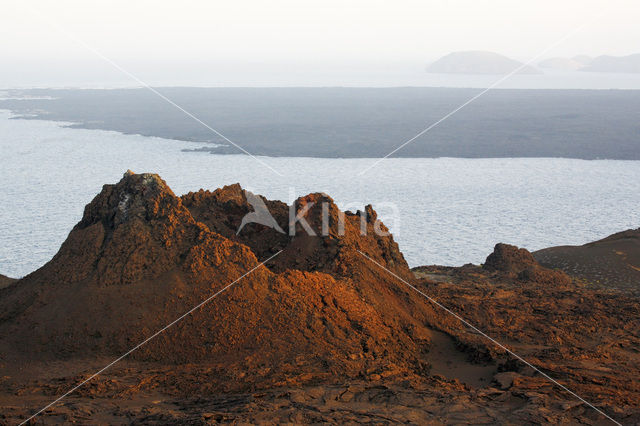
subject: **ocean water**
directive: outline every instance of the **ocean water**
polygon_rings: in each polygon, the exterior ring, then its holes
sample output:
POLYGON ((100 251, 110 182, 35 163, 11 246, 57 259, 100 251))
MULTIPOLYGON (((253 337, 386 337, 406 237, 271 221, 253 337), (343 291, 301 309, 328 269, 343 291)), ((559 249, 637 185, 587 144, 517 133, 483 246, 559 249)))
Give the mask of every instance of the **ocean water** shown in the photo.
POLYGON ((391 230, 411 266, 430 264, 457 265, 482 262, 497 242, 511 243, 533 250, 559 244, 582 244, 624 229, 640 227, 640 161, 590 161, 566 159, 453 159, 390 159, 383 161, 364 174, 359 173, 377 160, 370 159, 259 158, 260 162, 246 155, 214 155, 202 152, 183 152, 203 145, 197 143, 121 134, 117 132, 66 128, 64 123, 36 120, 11 119, 11 112, 0 110, 0 274, 20 277, 40 267, 53 256, 71 229, 81 218, 84 206, 100 191, 103 184, 117 182, 126 170, 159 173, 178 195, 201 188, 210 189, 237 182, 247 189, 270 198, 289 202, 295 197, 312 192, 327 192, 342 207, 353 211, 371 203, 391 230))

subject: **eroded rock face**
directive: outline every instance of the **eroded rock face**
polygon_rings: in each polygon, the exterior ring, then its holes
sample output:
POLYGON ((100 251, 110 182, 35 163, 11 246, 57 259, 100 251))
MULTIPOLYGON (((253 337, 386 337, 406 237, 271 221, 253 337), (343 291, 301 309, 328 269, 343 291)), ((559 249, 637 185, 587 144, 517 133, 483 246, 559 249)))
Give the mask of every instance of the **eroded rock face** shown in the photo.
POLYGON ((493 271, 497 271, 511 273, 518 273, 529 267, 537 266, 537 263, 532 255, 528 250, 511 245, 500 243, 495 245, 494 250, 487 258, 483 266, 486 270, 493 271))
MULTIPOLYGON (((313 193, 296 201, 295 209, 319 235, 323 214, 331 219, 325 236, 307 234, 299 222, 294 236, 251 222, 237 234, 242 218, 253 209, 238 184, 212 192, 199 191, 178 198, 157 175, 127 173, 119 183, 106 186, 86 208, 82 217, 51 262, 2 292, 0 299, 0 346, 17 357, 69 358, 78 356, 119 355, 226 286, 237 282, 213 303, 205 305, 131 355, 136 359, 168 363, 224 363, 230 372, 245 373, 238 385, 257 381, 267 383, 302 374, 334 377, 351 376, 391 368, 423 374, 428 371, 428 361, 419 355, 427 353, 431 342, 428 323, 439 318, 419 297, 398 285, 393 277, 357 252, 361 250, 384 266, 405 274, 410 272, 391 237, 360 235, 360 213, 344 215, 344 233, 338 232, 338 219, 342 214, 328 196, 313 193), (258 263, 282 249, 268 269, 258 263)), ((290 210, 284 203, 263 200, 285 230, 290 210)), ((371 207, 362 228, 381 227, 371 207)))
MULTIPOLYGON (((487 271, 480 267, 448 267, 426 266, 413 269, 425 282, 424 287, 429 295, 463 317, 478 328, 545 372, 550 371, 569 388, 624 424, 637 422, 640 417, 640 391, 636 378, 640 374, 637 359, 637 349, 640 345, 640 337, 636 332, 640 327, 640 307, 637 294, 575 283, 568 285, 550 284, 540 276, 532 277, 523 286, 517 276, 487 271)), ((499 373, 494 376, 493 386, 513 395, 535 396, 540 401, 549 398, 544 406, 552 411, 557 407, 566 412, 558 401, 559 395, 546 379, 515 359, 499 366, 499 373)), ((485 339, 473 340, 473 334, 464 329, 458 328, 450 331, 462 344, 472 346, 485 339)), ((604 418, 585 420, 585 415, 594 414, 586 410, 580 413, 584 423, 602 423, 604 418)), ((547 412, 540 408, 531 419, 535 422, 550 422, 546 419, 535 418, 547 412)), ((569 407, 578 400, 566 401, 569 407)), ((558 423, 573 423, 564 419, 558 423)))
MULTIPOLYGON (((0 362, 2 384, 0 402, 7 419, 24 420, 32 411, 15 404, 16 395, 38 395, 37 409, 64 392, 110 362, 216 293, 222 293, 131 354, 119 367, 79 390, 73 404, 62 404, 47 412, 48 420, 86 422, 86 413, 107 409, 108 421, 199 422, 205 406, 239 408, 235 393, 229 403, 221 404, 221 392, 247 392, 247 406, 254 406, 268 388, 277 394, 268 410, 269 419, 334 421, 353 416, 353 404, 338 412, 335 403, 353 401, 364 414, 349 419, 371 421, 371 408, 381 420, 426 423, 441 418, 459 422, 516 423, 551 422, 597 424, 603 420, 598 413, 575 405, 575 400, 479 334, 411 290, 360 254, 359 250, 401 277, 407 265, 392 239, 369 231, 376 227, 383 229, 370 205, 363 212, 345 213, 340 231, 340 212, 328 196, 314 193, 296 200, 292 216, 300 215, 319 236, 308 235, 304 226, 297 222, 295 236, 264 225, 248 223, 237 233, 245 215, 256 210, 239 185, 176 197, 157 175, 127 173, 119 183, 102 188, 57 254, 45 267, 0 290, 0 362), (272 411, 302 408, 325 417, 276 417, 272 411), (31 381, 13 373, 52 371, 50 376, 31 381), (363 383, 363 389, 330 390, 344 383, 363 383), (258 263, 282 249, 268 269, 258 263), (135 414, 128 408, 136 397, 144 406, 135 414), (156 398, 165 399, 164 411, 156 403, 156 398), (322 229, 324 216, 330 219, 325 233, 322 229), (305 385, 309 395, 295 394, 305 385), (380 406, 390 408, 391 413, 380 412, 380 406)), ((536 365, 626 424, 639 420, 637 384, 638 298, 576 286, 561 287, 556 272, 538 266, 526 250, 500 244, 483 267, 421 267, 423 280, 407 278, 420 291, 536 365)), ((290 209, 286 204, 261 198, 282 230, 287 229, 290 209)), ((219 417, 224 420, 257 422, 247 407, 248 417, 219 417)))
MULTIPOLYGON (((36 276, 48 276, 62 282, 70 283, 86 280, 98 283, 104 286, 134 283, 144 279, 153 279, 177 267, 193 272, 197 271, 203 258, 211 259, 214 251, 228 251, 228 256, 238 256, 241 263, 249 265, 257 261, 249 249, 242 252, 200 223, 196 222, 180 200, 159 176, 152 174, 135 174, 128 171, 120 182, 114 185, 105 185, 102 191, 86 206, 82 220, 75 226, 57 254, 36 276)), ((226 257, 220 253, 218 262, 226 257)))
POLYGON ((528 250, 511 245, 498 243, 495 247, 493 252, 488 256, 483 266, 486 271, 492 272, 517 279, 524 282, 534 282, 542 284, 567 285, 571 283, 571 279, 564 272, 545 268, 538 264, 534 257, 528 250))
POLYGON ((269 267, 276 272, 292 269, 310 271, 321 271, 348 277, 367 275, 372 264, 360 252, 365 254, 400 276, 411 278, 409 268, 397 244, 384 225, 377 218, 377 214, 370 205, 355 213, 340 211, 331 197, 317 192, 298 198, 291 207, 279 201, 271 201, 259 196, 280 229, 253 223, 245 224, 238 233, 244 216, 255 210, 247 200, 247 193, 236 183, 213 192, 201 191, 182 196, 183 203, 196 219, 227 238, 248 245, 259 258, 265 258, 280 250, 284 251, 269 267))

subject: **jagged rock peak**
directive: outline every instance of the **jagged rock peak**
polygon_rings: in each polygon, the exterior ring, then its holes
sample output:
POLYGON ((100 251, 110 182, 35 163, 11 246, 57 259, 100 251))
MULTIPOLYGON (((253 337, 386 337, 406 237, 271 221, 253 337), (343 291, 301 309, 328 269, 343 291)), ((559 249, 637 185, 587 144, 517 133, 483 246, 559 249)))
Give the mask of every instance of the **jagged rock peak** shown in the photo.
POLYGON ((214 190, 212 194, 216 201, 223 203, 229 202, 233 202, 239 204, 245 204, 246 200, 245 191, 239 183, 235 183, 230 185, 226 185, 221 188, 214 190))
POLYGON ((128 169, 119 183, 104 185, 102 190, 85 208, 82 220, 75 227, 81 229, 101 221, 108 228, 112 227, 135 218, 144 219, 165 215, 172 209, 181 205, 180 200, 157 174, 149 173, 137 174, 128 169))
MULTIPOLYGON (((53 357, 69 354, 85 356, 97 353, 119 354, 224 287, 244 277, 242 284, 226 291, 224 301, 216 300, 186 318, 183 326, 177 326, 134 354, 144 360, 185 363, 242 360, 243 365, 228 367, 236 371, 260 371, 256 366, 273 365, 273 383, 282 380, 292 370, 283 360, 309 359, 308 371, 318 374, 329 371, 355 376, 390 364, 407 372, 423 372, 428 365, 416 363, 413 354, 424 354, 429 347, 430 330, 424 321, 436 315, 425 309, 423 300, 390 281, 394 278, 363 257, 358 250, 399 274, 411 274, 391 236, 385 240, 372 233, 360 235, 360 217, 346 215, 344 235, 314 236, 302 231, 293 236, 260 223, 250 223, 238 234, 244 216, 263 208, 284 226, 289 219, 289 208, 285 203, 254 198, 235 184, 213 192, 200 191, 177 198, 157 175, 128 173, 115 185, 106 185, 87 207, 82 223, 72 230, 56 256, 43 267, 7 290, 0 300, 0 336, 15 336, 20 342, 10 342, 3 347, 18 347, 21 356, 45 353, 53 357), (280 251, 265 267, 259 267, 258 259, 265 260, 280 251), (235 206, 234 197, 244 195, 243 204, 235 206), (363 357, 351 358, 348 354, 363 352, 363 357)), ((309 223, 317 226, 321 205, 312 206, 309 223)), ((312 194, 306 201, 328 201, 327 196, 312 194)))

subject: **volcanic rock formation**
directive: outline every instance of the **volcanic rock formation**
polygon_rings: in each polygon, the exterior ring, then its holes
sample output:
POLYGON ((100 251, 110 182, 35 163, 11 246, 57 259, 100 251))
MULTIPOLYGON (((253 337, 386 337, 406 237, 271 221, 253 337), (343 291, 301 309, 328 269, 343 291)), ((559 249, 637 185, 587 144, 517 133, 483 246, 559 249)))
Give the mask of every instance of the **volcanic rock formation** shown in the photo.
MULTIPOLYGON (((534 365, 625 424, 640 422, 637 354, 640 343, 637 296, 591 287, 539 265, 529 251, 499 243, 483 266, 409 268, 394 241, 369 205, 357 213, 341 212, 327 195, 316 193, 299 198, 291 206, 246 192, 238 185, 176 196, 157 175, 127 173, 118 184, 103 186, 50 263, 22 279, 0 287, 0 423, 23 421, 36 410, 72 389, 73 393, 37 418, 47 423, 101 423, 204 424, 223 421, 244 423, 281 422, 540 423, 599 424, 603 415, 535 371, 534 365), (104 374, 92 376, 106 365, 113 366, 104 374), (505 342, 514 352, 509 354, 497 342, 505 342), (513 353, 532 362, 528 366, 513 353), (124 360, 118 357, 135 348, 124 360)), ((629 241, 626 235, 611 241, 629 241)))
POLYGON ((505 277, 516 277, 519 281, 547 284, 566 285, 570 283, 571 279, 563 272, 542 267, 528 250, 514 246, 502 243, 497 243, 493 252, 488 256, 483 266, 485 270, 496 273, 505 277))
MULTIPOLYGON (((317 193, 298 198, 291 210, 287 204, 277 201, 271 201, 242 189, 238 183, 211 192, 202 190, 182 196, 183 205, 189 209, 195 219, 207 225, 210 229, 231 240, 246 244, 260 258, 265 258, 279 250, 283 252, 270 265, 271 270, 280 271, 290 269, 325 272, 343 277, 361 276, 371 265, 358 251, 376 259, 387 268, 405 278, 411 277, 408 266, 387 228, 379 220, 371 205, 366 206, 364 211, 342 213, 328 195, 317 193), (243 217, 254 209, 247 200, 247 196, 258 197, 265 205, 283 232, 265 226, 250 223, 237 232, 243 217)), ((381 271, 375 271, 376 276, 381 271)))
MULTIPOLYGON (((84 215, 50 262, 0 293, 0 338, 3 349, 17 357, 52 358, 121 354, 215 293, 234 283, 222 297, 207 304, 132 354, 135 359, 183 364, 193 362, 224 364, 228 375, 245 375, 234 383, 261 381, 265 383, 302 375, 355 376, 391 368, 425 374, 430 366, 426 355, 431 345, 431 329, 426 324, 447 324, 419 296, 398 284, 392 276, 358 252, 362 253, 401 276, 411 276, 409 269, 391 236, 377 236, 373 227, 386 231, 369 205, 364 212, 342 214, 328 196, 313 193, 296 201, 294 211, 318 236, 308 235, 298 219, 294 237, 262 225, 248 224, 236 235, 243 216, 252 210, 239 184, 211 192, 202 191, 177 197, 157 175, 127 173, 118 184, 104 186, 102 192, 85 208, 84 215), (330 219, 322 237, 322 213, 330 219), (280 252, 274 259, 262 267, 259 262, 280 252)), ((290 209, 282 203, 264 200, 284 230, 290 209)))

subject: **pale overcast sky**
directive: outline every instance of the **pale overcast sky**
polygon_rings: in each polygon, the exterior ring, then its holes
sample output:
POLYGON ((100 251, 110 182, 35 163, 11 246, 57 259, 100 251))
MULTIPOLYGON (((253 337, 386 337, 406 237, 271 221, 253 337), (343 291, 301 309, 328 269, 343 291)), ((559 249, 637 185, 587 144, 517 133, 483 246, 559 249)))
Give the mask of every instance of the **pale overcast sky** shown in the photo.
POLYGON ((351 71, 420 68, 448 52, 463 50, 488 50, 526 61, 586 22, 593 22, 544 56, 602 55, 624 55, 640 52, 640 7, 634 1, 540 0, 377 1, 373 0, 308 2, 299 0, 251 1, 147 1, 25 0, 5 2, 0 6, 0 55, 2 59, 0 87, 46 85, 118 84, 128 80, 89 51, 55 28, 59 27, 141 77, 158 84, 205 79, 251 83, 263 72, 285 82, 289 78, 303 81, 299 74, 311 70, 324 70, 329 74, 351 71), (46 20, 31 12, 30 7, 46 20))

